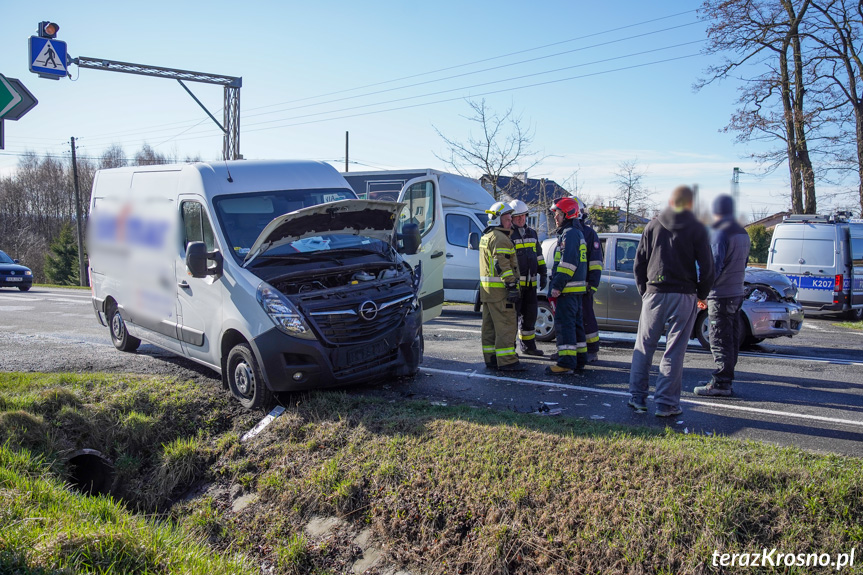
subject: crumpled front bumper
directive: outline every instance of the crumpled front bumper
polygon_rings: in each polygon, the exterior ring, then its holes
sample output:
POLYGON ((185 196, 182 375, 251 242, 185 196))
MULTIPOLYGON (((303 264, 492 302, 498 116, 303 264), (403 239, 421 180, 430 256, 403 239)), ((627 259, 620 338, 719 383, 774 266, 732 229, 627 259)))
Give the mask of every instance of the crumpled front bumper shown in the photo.
POLYGON ((804 316, 803 307, 797 303, 779 302, 762 302, 744 306, 744 311, 750 324, 752 336, 756 338, 773 338, 786 336, 790 337, 796 335, 800 332, 804 316))

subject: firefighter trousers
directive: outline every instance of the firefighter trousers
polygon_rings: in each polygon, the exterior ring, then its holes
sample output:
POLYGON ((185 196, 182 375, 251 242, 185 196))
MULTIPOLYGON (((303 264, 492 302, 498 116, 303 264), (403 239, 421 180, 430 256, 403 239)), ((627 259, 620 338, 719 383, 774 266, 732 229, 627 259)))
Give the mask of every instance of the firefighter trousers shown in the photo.
POLYGON ((579 349, 585 348, 587 353, 595 354, 599 352, 600 345, 599 342, 598 324, 596 318, 593 305, 593 294, 589 291, 582 296, 583 322, 585 340, 579 340, 579 349))
POLYGON ((521 298, 516 305, 518 316, 518 329, 519 351, 537 350, 536 341, 536 333, 535 328, 538 311, 538 307, 537 290, 535 286, 527 286, 521 288, 521 298))
POLYGON ((559 366, 571 369, 581 369, 586 365, 587 357, 586 341, 583 321, 582 294, 564 294, 556 299, 555 322, 557 337, 558 361, 559 366))
POLYGON ((518 361, 515 348, 515 343, 517 328, 517 321, 515 305, 505 300, 497 302, 483 302, 482 329, 481 333, 483 354, 486 365, 490 366, 494 365, 501 366, 512 364, 518 361))

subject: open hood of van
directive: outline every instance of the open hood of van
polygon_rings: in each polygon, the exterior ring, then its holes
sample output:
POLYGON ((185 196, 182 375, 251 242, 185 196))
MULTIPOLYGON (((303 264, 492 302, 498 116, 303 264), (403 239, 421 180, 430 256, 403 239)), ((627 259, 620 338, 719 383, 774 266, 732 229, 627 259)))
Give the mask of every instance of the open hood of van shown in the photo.
POLYGON ((279 216, 266 225, 250 249, 244 261, 244 268, 255 258, 270 249, 307 238, 328 234, 347 234, 368 237, 389 243, 393 241, 398 215, 403 207, 404 203, 373 200, 350 199, 316 205, 279 216))

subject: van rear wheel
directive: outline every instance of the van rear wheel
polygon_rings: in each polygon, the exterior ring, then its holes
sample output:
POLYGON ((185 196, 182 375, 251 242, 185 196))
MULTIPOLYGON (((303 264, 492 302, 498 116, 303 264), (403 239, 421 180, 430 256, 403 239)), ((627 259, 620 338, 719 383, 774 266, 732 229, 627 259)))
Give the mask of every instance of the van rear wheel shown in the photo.
POLYGON ((863 308, 858 308, 856 309, 852 309, 846 312, 846 316, 848 320, 855 321, 863 321, 863 308))
POLYGON ((233 347, 228 356, 226 366, 229 389, 234 397, 246 408, 250 410, 267 409, 273 402, 273 393, 267 388, 257 362, 251 349, 248 344, 243 343, 233 347))
POLYGON ((119 312, 115 304, 110 310, 108 321, 110 329, 112 342, 118 350, 126 352, 134 352, 141 345, 141 340, 129 334, 124 321, 119 312))

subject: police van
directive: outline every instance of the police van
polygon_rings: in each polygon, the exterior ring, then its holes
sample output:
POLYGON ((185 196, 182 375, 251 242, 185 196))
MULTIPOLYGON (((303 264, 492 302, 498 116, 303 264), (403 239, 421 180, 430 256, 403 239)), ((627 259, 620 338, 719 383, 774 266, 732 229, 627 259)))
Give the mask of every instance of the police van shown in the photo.
POLYGON ((416 373, 423 354, 422 323, 439 315, 443 298, 443 259, 433 255, 444 250, 441 198, 432 181, 420 179, 401 192, 397 202, 360 200, 334 168, 324 163, 295 161, 234 161, 101 169, 94 178, 88 226, 89 275, 95 314, 119 350, 133 353, 143 340, 214 369, 239 402, 251 410, 268 405, 274 392, 311 389, 416 373))
POLYGON ((852 319, 863 320, 863 220, 849 218, 847 213, 839 212, 832 215, 814 215, 800 214, 787 216, 784 221, 774 228, 766 269, 778 271, 788 277, 798 288, 798 301, 806 308, 819 311, 844 312, 852 319))

